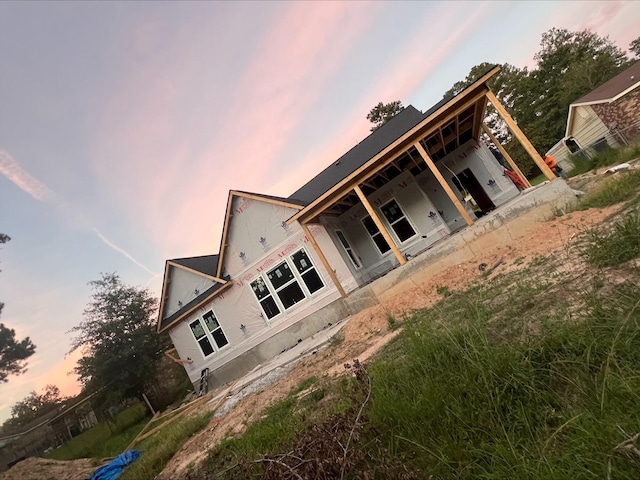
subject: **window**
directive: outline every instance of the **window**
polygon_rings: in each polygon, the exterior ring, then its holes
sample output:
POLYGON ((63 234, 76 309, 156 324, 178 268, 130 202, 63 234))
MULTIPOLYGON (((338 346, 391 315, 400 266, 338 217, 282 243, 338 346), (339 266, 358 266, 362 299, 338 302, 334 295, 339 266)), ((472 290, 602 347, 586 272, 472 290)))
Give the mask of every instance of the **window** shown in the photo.
POLYGON ((349 257, 354 267, 358 270, 361 266, 358 258, 352 248, 343 232, 340 230, 334 230, 343 248, 349 257))
POLYGON ((325 286, 323 281, 305 250, 301 248, 265 274, 267 282, 263 276, 259 277, 250 284, 255 295, 268 319, 275 317, 283 310, 287 310, 325 286))
POLYGON ((324 284, 320 276, 317 272, 311 261, 304 250, 300 250, 291 256, 291 258, 295 266, 310 294, 312 294, 324 287, 324 284))
POLYGON ((280 311, 270 291, 261 276, 250 284, 255 295, 268 319, 272 318, 280 313, 280 311))
POLYGON ((389 223, 391 227, 400 241, 400 242, 404 242, 417 234, 398 204, 394 199, 392 199, 381 207, 381 211, 389 223))
POLYGON ((190 328, 201 349, 202 353, 206 357, 225 346, 229 343, 219 323, 212 310, 210 310, 202 316, 202 319, 198 318, 190 323, 190 328))
POLYGON ((387 252, 391 249, 389 245, 373 220, 370 216, 367 216, 362 219, 362 223, 374 242, 380 253, 383 254, 387 252))

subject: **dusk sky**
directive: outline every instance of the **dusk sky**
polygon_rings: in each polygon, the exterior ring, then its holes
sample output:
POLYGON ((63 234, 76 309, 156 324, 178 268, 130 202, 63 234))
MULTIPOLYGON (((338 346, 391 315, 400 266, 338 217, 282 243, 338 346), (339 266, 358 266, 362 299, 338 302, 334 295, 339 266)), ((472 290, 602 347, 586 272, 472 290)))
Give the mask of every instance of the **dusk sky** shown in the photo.
POLYGON ((435 2, 92 2, 4 2, 0 2, 0 231, 13 239, 0 249, 0 301, 6 303, 0 321, 16 330, 19 339, 29 335, 37 347, 26 373, 0 385, 0 423, 9 416, 9 407, 32 391, 56 383, 66 396, 78 393, 79 385, 72 371, 78 356, 64 357, 70 346, 69 330, 80 322, 91 291, 87 283, 100 277, 101 272, 118 272, 125 283, 147 287, 159 298, 165 259, 217 253, 228 191, 232 189, 287 196, 367 135, 370 127, 365 115, 376 103, 398 99, 423 111, 441 99, 442 94, 479 62, 511 63, 519 67, 531 66, 543 32, 553 27, 581 30, 587 28, 614 41, 623 50, 640 34, 640 2, 435 2))

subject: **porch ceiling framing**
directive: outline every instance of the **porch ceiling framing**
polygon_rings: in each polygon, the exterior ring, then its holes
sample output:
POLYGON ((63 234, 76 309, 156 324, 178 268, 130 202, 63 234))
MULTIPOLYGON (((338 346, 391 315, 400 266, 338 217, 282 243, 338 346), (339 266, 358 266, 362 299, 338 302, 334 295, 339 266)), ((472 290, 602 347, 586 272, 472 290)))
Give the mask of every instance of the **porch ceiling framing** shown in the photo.
MULTIPOLYGON (((501 67, 497 66, 471 85, 457 96, 434 112, 421 122, 348 176, 311 203, 288 219, 288 225, 296 221, 303 223, 309 223, 323 213, 324 209, 329 208, 338 200, 351 193, 356 187, 369 181, 377 175, 383 175, 382 171, 412 148, 414 144, 425 139, 433 133, 437 132, 443 126, 455 119, 461 113, 480 102, 486 106, 486 95, 490 91, 485 83, 494 75, 500 71, 501 67)), ((479 138, 481 125, 477 125, 478 131, 473 133, 473 138, 479 138)))

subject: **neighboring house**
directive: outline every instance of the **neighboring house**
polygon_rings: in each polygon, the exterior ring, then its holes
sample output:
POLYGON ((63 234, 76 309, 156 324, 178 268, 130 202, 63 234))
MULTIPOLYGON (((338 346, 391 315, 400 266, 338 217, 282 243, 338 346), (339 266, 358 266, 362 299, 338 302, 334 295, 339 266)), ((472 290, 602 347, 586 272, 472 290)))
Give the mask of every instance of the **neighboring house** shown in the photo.
POLYGON ((229 191, 220 250, 216 255, 175 259, 166 261, 157 332, 168 331, 175 348, 167 355, 182 364, 193 383, 207 377, 210 385, 219 385, 241 375, 331 323, 336 323, 350 314, 340 301, 367 283, 406 263, 432 245, 520 194, 481 138, 487 103, 491 102, 549 180, 556 179, 485 83, 500 70, 497 66, 455 97, 444 99, 424 114, 410 105, 287 198, 237 191, 229 191))
POLYGON ((589 150, 596 151, 609 147, 615 148, 623 146, 640 137, 640 60, 622 72, 571 104, 569 108, 565 138, 556 144, 548 153, 552 154, 559 162, 568 157, 572 151, 584 151, 589 155, 589 150))

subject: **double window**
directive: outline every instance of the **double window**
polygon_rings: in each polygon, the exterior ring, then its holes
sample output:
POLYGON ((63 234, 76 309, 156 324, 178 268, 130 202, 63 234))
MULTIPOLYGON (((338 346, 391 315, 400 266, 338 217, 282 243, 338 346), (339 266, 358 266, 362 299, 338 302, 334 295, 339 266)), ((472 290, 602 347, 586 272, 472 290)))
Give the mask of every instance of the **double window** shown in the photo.
POLYGON ((324 287, 324 283, 304 249, 300 249, 267 272, 254 280, 250 285, 265 315, 270 319, 290 308, 314 293, 324 287))
POLYGON ((416 232, 410 223, 405 214, 396 201, 397 200, 392 199, 381 207, 380 209, 384 216, 386 218, 394 232, 401 243, 416 235, 416 232))
POLYGON ((190 323, 190 328, 195 338, 198 343, 203 354, 206 357, 225 346, 229 343, 213 311, 210 310, 200 317, 190 323))
MULTIPOLYGON (((380 210, 398 239, 400 244, 415 236, 416 232, 403 211, 395 199, 392 199, 380 207, 380 210)), ((362 219, 363 224, 376 246, 381 255, 391 250, 389 245, 373 220, 369 215, 362 219)))

